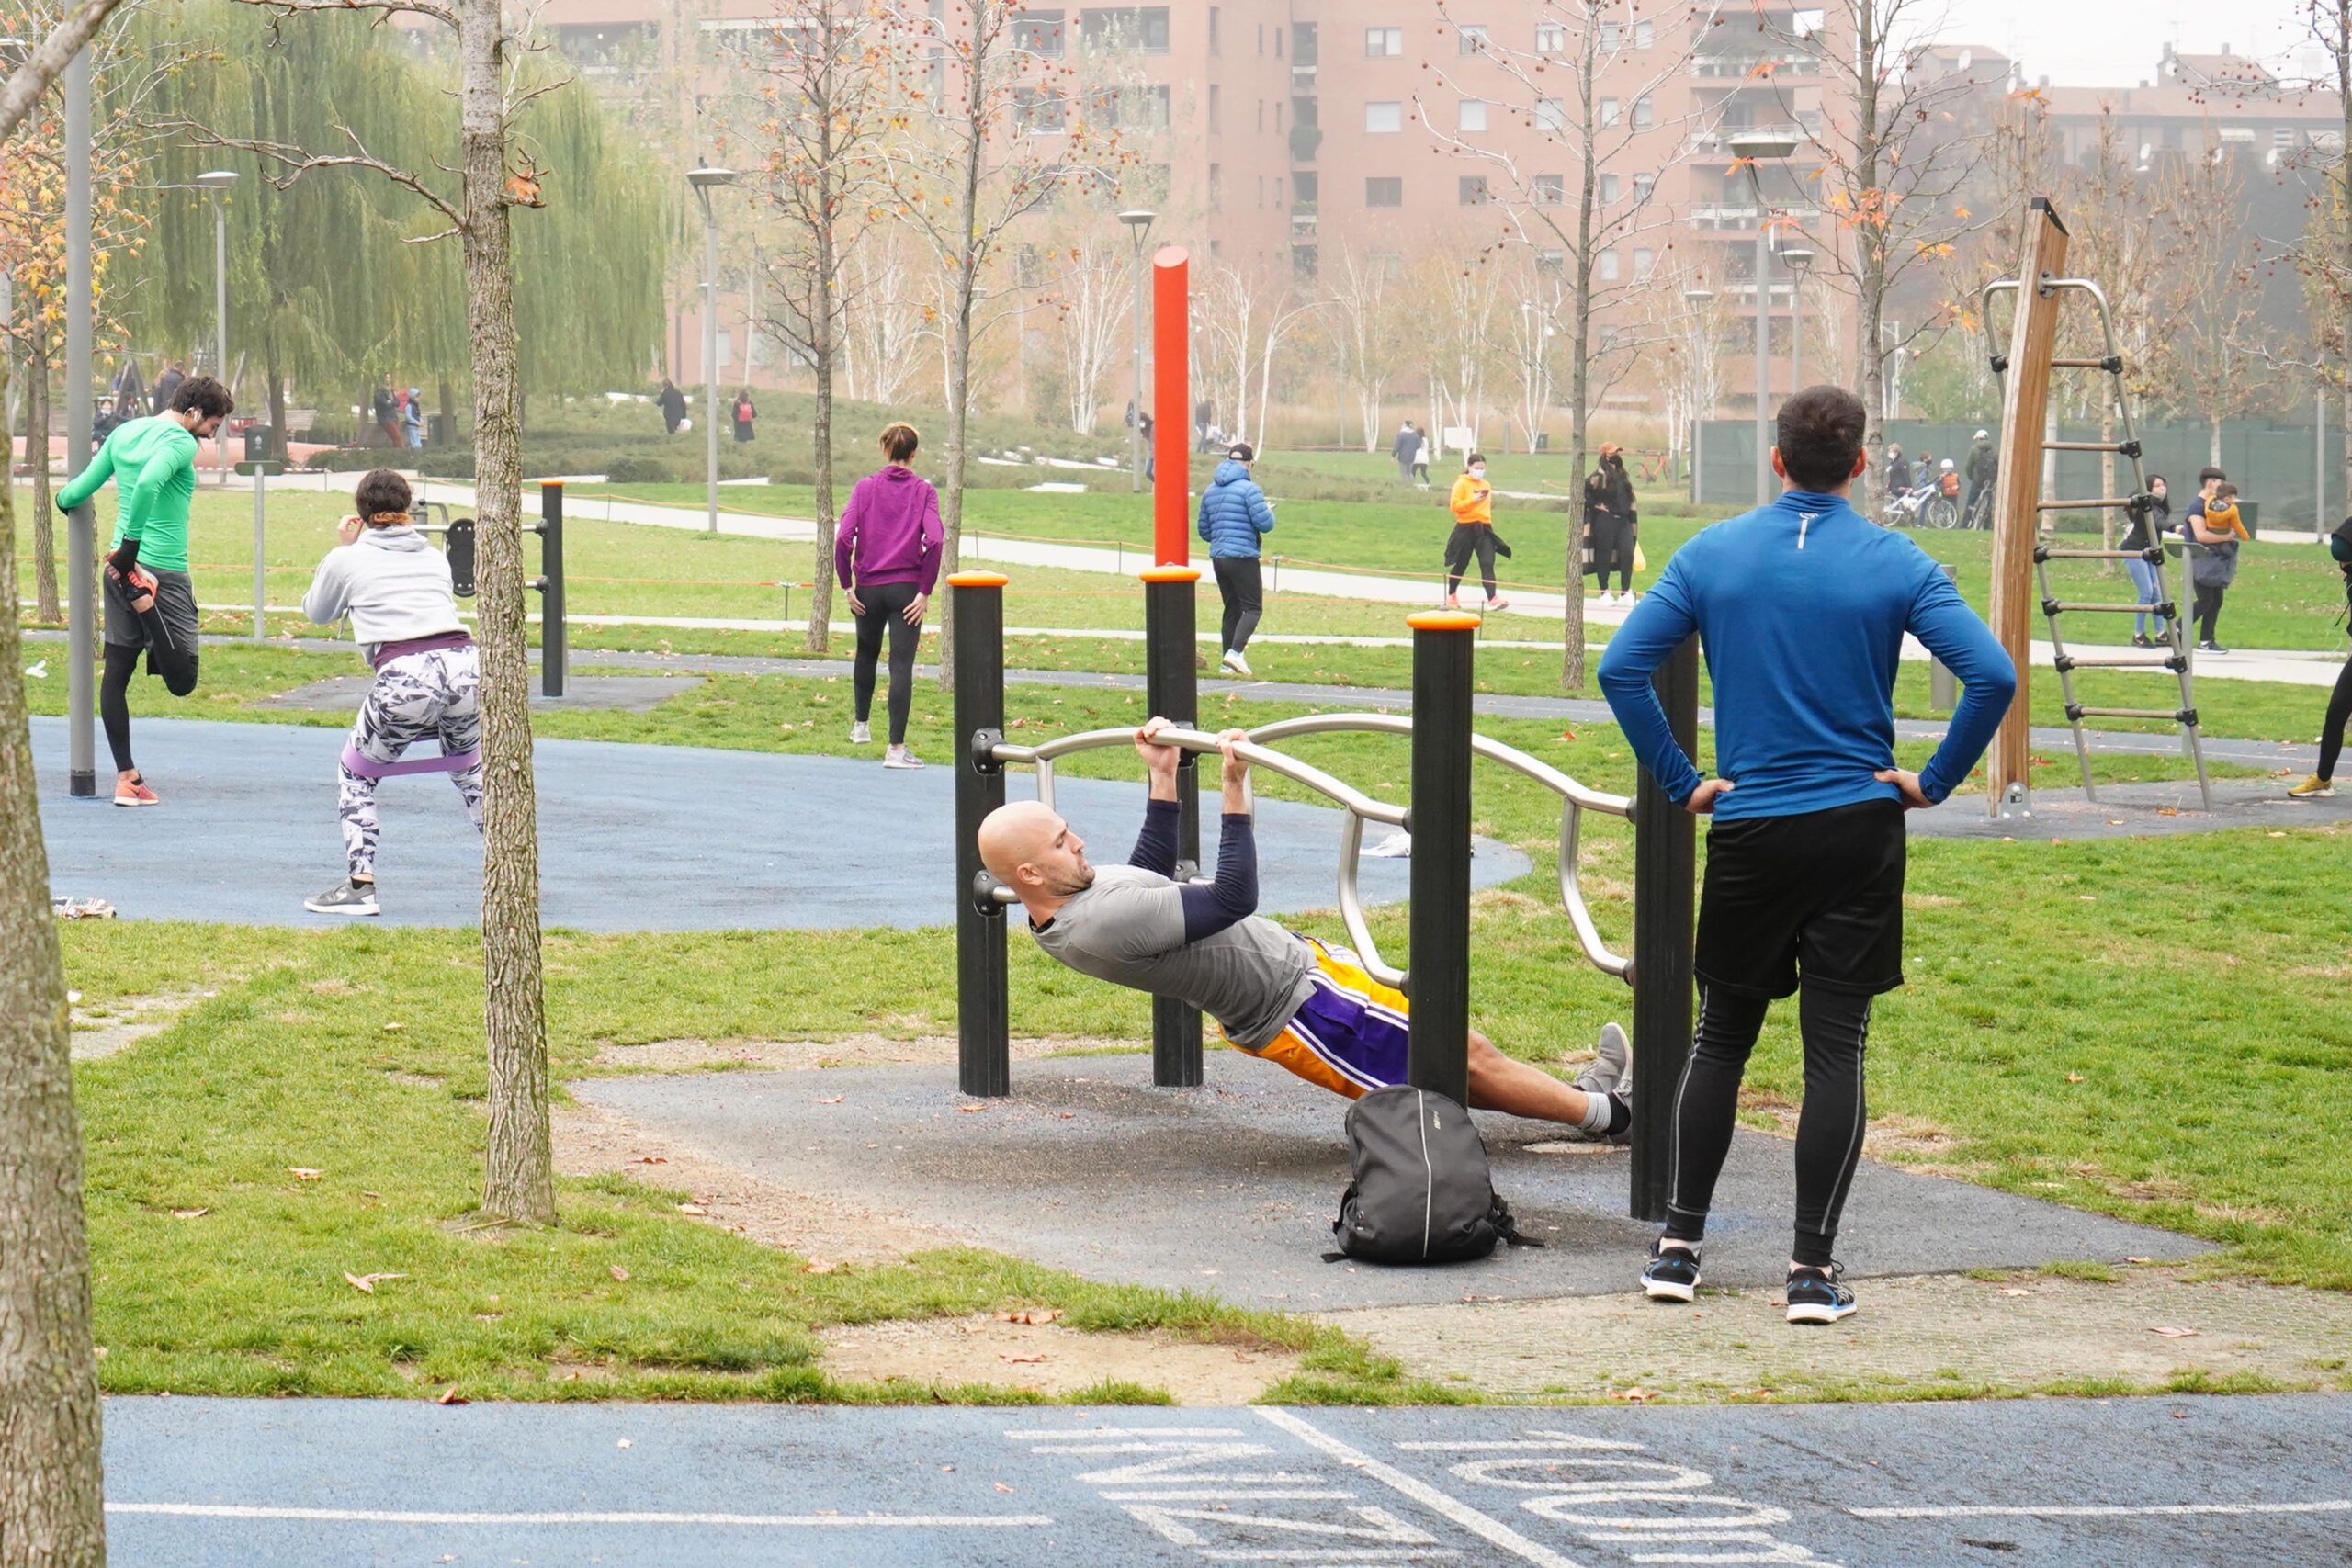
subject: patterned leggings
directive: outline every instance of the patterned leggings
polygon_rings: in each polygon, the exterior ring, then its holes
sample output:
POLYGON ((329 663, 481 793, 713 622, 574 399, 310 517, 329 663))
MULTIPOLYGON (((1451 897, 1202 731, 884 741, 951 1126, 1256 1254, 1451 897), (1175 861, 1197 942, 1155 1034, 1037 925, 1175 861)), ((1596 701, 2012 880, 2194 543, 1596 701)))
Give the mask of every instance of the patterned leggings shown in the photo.
MULTIPOLYGON (((397 761, 410 744, 429 735, 436 735, 445 756, 475 750, 481 742, 478 649, 466 646, 413 653, 389 661, 379 669, 356 719, 350 742, 365 758, 382 762, 397 761)), ((339 763, 339 814, 351 876, 372 880, 379 838, 376 780, 359 775, 339 763)), ((482 769, 480 764, 450 774, 474 827, 481 829, 482 769)))

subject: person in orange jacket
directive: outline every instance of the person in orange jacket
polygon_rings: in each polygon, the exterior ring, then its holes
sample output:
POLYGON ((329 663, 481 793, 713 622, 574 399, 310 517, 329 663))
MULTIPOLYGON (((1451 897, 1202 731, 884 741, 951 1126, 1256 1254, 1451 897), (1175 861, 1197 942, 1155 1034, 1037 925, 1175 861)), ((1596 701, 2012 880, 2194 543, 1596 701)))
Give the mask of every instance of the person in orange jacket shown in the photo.
POLYGON ((1498 595, 1494 565, 1499 544, 1492 526, 1492 486, 1487 482, 1485 455, 1474 451, 1467 456, 1464 473, 1454 481, 1449 505, 1455 522, 1445 548, 1447 577, 1445 607, 1458 610, 1460 581, 1474 554, 1478 561, 1489 612, 1509 608, 1509 601, 1498 595))

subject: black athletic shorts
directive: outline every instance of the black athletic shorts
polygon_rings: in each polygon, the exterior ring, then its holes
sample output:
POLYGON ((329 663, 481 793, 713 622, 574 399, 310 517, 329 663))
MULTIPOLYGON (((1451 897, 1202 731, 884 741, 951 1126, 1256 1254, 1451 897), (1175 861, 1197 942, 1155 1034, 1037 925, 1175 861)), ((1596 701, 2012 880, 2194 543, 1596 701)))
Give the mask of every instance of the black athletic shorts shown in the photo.
MULTIPOLYGON (((191 577, 187 571, 141 568, 156 580, 154 608, 175 649, 192 655, 198 646, 198 620, 191 577)), ((146 626, 114 579, 101 572, 105 592, 104 640, 110 646, 146 648, 152 640, 146 626)))
POLYGON ((1723 821, 1711 826, 1697 933, 1695 971, 1702 984, 1752 997, 1778 999, 1796 991, 1799 982, 1871 996, 1902 986, 1902 903, 1906 861, 1905 810, 1894 801, 1871 800, 1806 814, 1723 821))

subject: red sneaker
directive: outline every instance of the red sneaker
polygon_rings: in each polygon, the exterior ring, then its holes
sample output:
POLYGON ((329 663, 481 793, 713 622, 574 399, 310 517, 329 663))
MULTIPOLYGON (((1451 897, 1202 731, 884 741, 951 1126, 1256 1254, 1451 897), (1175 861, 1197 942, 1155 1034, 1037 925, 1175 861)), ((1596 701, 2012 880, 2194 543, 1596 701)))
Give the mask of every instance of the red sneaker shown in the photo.
POLYGON ((146 784, 142 776, 134 779, 118 781, 114 795, 114 804, 119 807, 133 807, 156 806, 160 804, 159 796, 146 784))

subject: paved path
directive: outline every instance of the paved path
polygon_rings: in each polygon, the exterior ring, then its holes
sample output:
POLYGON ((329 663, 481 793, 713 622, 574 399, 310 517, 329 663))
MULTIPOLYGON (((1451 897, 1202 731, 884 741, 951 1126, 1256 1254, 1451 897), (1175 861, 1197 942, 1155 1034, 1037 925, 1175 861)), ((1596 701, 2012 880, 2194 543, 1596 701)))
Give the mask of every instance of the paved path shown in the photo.
MULTIPOLYGON (((602 931, 945 926, 954 920, 952 769, 889 772, 872 760, 543 739, 535 747, 542 846, 543 919, 548 926, 602 931), (788 800, 788 823, 756 832, 713 831, 716 803, 788 800)), ((303 912, 300 900, 336 881, 344 863, 334 806, 341 728, 150 719, 137 728, 141 765, 165 798, 170 854, 153 853, 149 817, 124 818, 104 799, 74 801, 65 794, 66 734, 62 718, 32 719, 53 890, 110 901, 124 917, 288 924, 330 919, 303 912)), ((466 927, 479 921, 479 842, 447 781, 430 774, 384 781, 381 896, 390 922, 466 927)), ((1320 807, 1271 800, 1260 806, 1261 874, 1270 912, 1331 907, 1340 814, 1320 807)), ((1141 784, 1070 777, 1057 784, 1063 808, 1120 843, 1141 817, 1141 784)), ((1391 902, 1407 897, 1409 862, 1365 858, 1360 876, 1367 898, 1391 902)), ((1525 874, 1531 863, 1516 851, 1482 840, 1472 874, 1481 886, 1525 874)), ((1214 864, 1215 812, 1208 813, 1203 847, 1214 864)))
POLYGON ((696 1564, 696 1568, 943 1568, 946 1565, 1448 1564, 1587 1568, 1648 1562, 1767 1562, 1947 1568, 2007 1561, 2062 1568, 2258 1568, 2344 1562, 2352 1535, 2352 1396, 2305 1396, 1792 1406, 1501 1409, 822 1408, 585 1404, 441 1406, 417 1402, 113 1398, 104 1415, 113 1560, 161 1568, 358 1562, 696 1564))

